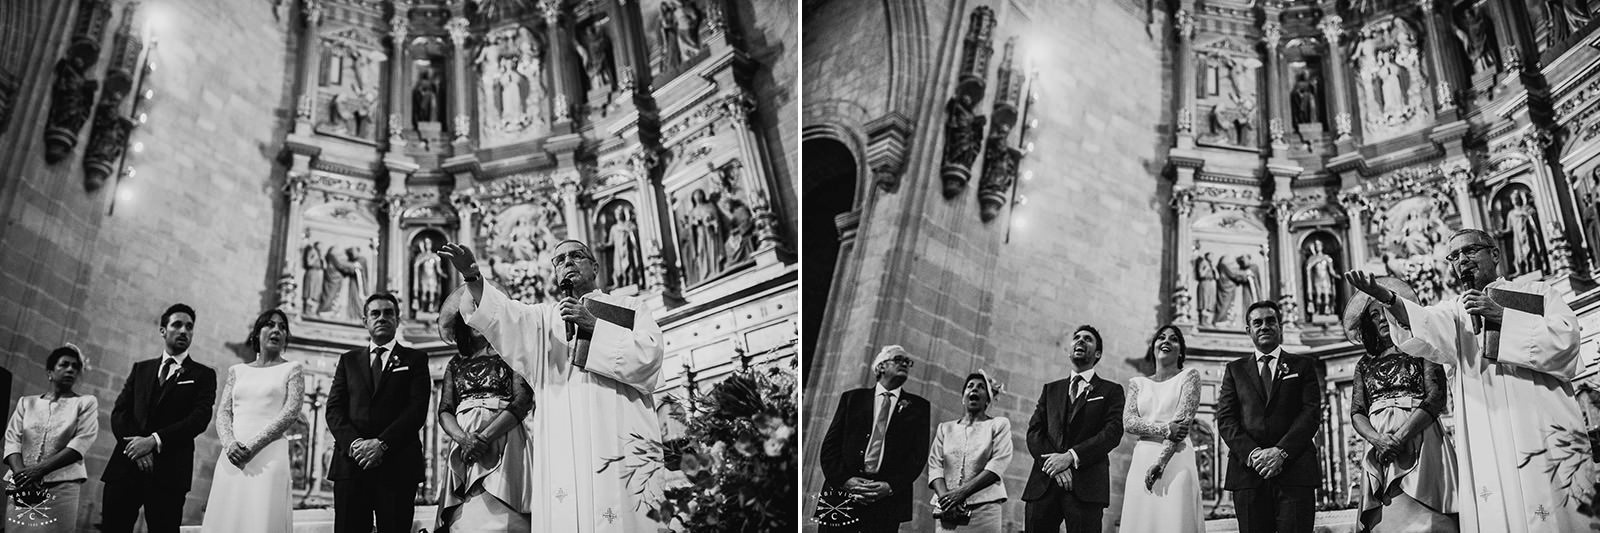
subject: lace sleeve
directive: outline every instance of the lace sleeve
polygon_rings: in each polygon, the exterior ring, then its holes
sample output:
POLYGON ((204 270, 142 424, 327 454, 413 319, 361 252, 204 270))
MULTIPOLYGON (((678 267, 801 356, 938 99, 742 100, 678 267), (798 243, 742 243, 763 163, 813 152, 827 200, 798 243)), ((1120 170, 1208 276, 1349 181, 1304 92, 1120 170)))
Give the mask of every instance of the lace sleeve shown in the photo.
POLYGON ((1168 435, 1168 428, 1164 425, 1156 423, 1142 416, 1137 405, 1140 389, 1139 380, 1129 380, 1127 388, 1123 420, 1124 432, 1141 437, 1164 438, 1168 435))
MULTIPOLYGON (((1180 400, 1178 419, 1192 422, 1195 418, 1199 403, 1200 377, 1198 370, 1189 370, 1183 375, 1180 392, 1182 396, 1180 400)), ((1187 439, 1184 441, 1174 442, 1170 440, 1166 440, 1157 462, 1164 467, 1177 450, 1183 447, 1187 439)))
POLYGON ((258 452, 268 444, 282 437, 289 427, 300 415, 300 409, 304 394, 304 379, 301 365, 297 363, 290 363, 291 367, 285 385, 286 390, 283 405, 278 414, 273 421, 269 424, 246 445, 252 453, 258 452))
POLYGON ((224 450, 230 448, 236 441, 233 429, 233 390, 236 378, 236 367, 229 367, 227 379, 220 398, 217 420, 217 427, 220 441, 224 450))

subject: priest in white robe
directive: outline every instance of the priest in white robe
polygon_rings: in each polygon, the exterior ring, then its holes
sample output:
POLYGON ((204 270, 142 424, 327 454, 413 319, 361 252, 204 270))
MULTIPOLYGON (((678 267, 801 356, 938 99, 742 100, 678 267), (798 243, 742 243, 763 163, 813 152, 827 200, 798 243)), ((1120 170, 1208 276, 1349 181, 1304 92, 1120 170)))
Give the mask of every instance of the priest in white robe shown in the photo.
POLYGON ((660 427, 653 398, 663 357, 661 328, 636 298, 612 296, 597 289, 597 262, 588 245, 571 239, 558 244, 551 253, 556 284, 565 293, 560 301, 529 305, 516 301, 484 282, 471 250, 451 242, 438 252, 462 273, 472 300, 462 302, 462 314, 468 325, 480 332, 533 387, 537 410, 526 423, 533 451, 531 512, 534 531, 571 532, 655 532, 660 525, 646 514, 660 495, 659 456, 647 461, 633 454, 647 440, 660 441, 660 427), (625 458, 607 467, 607 458, 625 458))
POLYGON ((1593 493, 1596 467, 1587 449, 1577 449, 1571 441, 1584 427, 1571 382, 1579 368, 1579 323, 1575 312, 1551 286, 1539 281, 1510 281, 1497 278, 1500 252, 1493 239, 1482 230, 1462 229, 1450 238, 1447 258, 1462 294, 1426 307, 1407 300, 1374 283, 1372 274, 1353 270, 1344 276, 1353 286, 1387 305, 1392 339, 1406 353, 1445 365, 1453 370, 1452 391, 1458 451, 1465 453, 1460 468, 1460 520, 1463 533, 1588 532, 1598 522, 1584 512, 1593 493))

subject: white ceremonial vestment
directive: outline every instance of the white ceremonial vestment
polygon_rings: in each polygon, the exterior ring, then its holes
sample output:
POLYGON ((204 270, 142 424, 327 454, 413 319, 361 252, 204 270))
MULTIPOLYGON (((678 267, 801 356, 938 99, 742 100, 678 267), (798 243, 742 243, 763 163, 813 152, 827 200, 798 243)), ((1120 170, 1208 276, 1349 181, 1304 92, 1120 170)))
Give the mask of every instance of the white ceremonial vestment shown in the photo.
POLYGON ((1460 523, 1463 533, 1505 533, 1589 531, 1594 520, 1578 512, 1579 494, 1591 494, 1596 470, 1587 449, 1580 452, 1554 444, 1567 435, 1585 430, 1570 381, 1579 370, 1579 328, 1576 314, 1554 289, 1540 281, 1495 281, 1486 288, 1513 291, 1542 298, 1542 316, 1506 307, 1503 315, 1497 362, 1484 358, 1486 331, 1475 334, 1471 318, 1458 299, 1450 299, 1425 307, 1410 301, 1403 302, 1410 321, 1409 331, 1390 318, 1391 337, 1402 351, 1443 365, 1453 371, 1452 390, 1456 448, 1460 453, 1460 523))
POLYGON ((531 517, 534 531, 585 533, 598 532, 655 532, 660 526, 647 516, 648 506, 660 497, 660 475, 648 475, 660 465, 647 465, 631 453, 642 444, 636 438, 660 441, 660 428, 653 398, 663 356, 661 328, 637 299, 591 292, 583 297, 634 311, 631 329, 597 318, 584 370, 570 364, 565 324, 555 303, 523 304, 485 284, 483 302, 474 306, 469 295, 461 305, 467 324, 481 333, 534 390, 535 408, 524 421, 532 447, 531 517), (626 458, 600 472, 607 458, 626 458), (639 467, 628 480, 631 465, 639 467))

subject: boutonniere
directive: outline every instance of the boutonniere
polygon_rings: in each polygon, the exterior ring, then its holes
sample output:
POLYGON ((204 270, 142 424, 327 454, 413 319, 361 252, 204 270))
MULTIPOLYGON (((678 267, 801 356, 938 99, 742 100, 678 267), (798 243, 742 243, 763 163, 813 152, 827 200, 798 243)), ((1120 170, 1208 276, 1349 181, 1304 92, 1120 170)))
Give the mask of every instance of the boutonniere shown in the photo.
POLYGON ((909 404, 905 399, 900 399, 896 405, 895 413, 897 414, 909 404))
POLYGON ((175 379, 181 376, 185 373, 186 369, 182 364, 178 364, 175 369, 173 374, 170 379, 175 379))

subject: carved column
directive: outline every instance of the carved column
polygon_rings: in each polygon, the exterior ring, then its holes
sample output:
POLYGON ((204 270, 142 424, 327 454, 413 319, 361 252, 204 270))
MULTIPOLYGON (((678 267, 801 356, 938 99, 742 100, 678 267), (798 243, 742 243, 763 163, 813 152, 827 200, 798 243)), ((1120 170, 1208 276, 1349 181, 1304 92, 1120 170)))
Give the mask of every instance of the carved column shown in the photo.
POLYGON ((665 201, 657 180, 654 176, 659 172, 660 158, 657 151, 648 147, 642 147, 629 158, 629 165, 633 172, 637 188, 640 192, 636 208, 640 239, 645 262, 645 291, 658 296, 675 295, 680 283, 681 269, 675 274, 671 267, 678 256, 674 251, 677 245, 671 225, 671 213, 664 207, 665 201))
POLYGON ((1197 92, 1195 84, 1194 57, 1192 41, 1195 30, 1195 22, 1188 9, 1179 9, 1174 16, 1174 25, 1177 32, 1178 57, 1178 74, 1175 86, 1179 96, 1179 105, 1177 121, 1177 144, 1179 148, 1194 148, 1194 120, 1197 92))
MULTIPOLYGON (((1281 176, 1278 180, 1283 186, 1275 192, 1271 207, 1271 212, 1276 222, 1275 236, 1277 241, 1277 258, 1279 266, 1276 300, 1281 300, 1285 296, 1293 297, 1298 302, 1305 302, 1304 295, 1299 293, 1300 280, 1298 274, 1298 248, 1291 235, 1289 226, 1290 218, 1293 213, 1293 198, 1286 185, 1290 178, 1281 176)), ((1265 286, 1267 280, 1261 280, 1265 286)))
POLYGON ((406 120, 410 115, 410 103, 405 90, 405 68, 409 55, 407 51, 406 39, 408 33, 410 4, 405 0, 400 0, 394 3, 395 14, 390 20, 392 47, 390 58, 390 71, 389 102, 386 127, 389 134, 389 150, 393 151, 402 149, 407 145, 404 136, 406 120))
POLYGON ((1427 46, 1432 66, 1436 105, 1439 115, 1454 118, 1456 109, 1456 105, 1449 75, 1446 70, 1444 55, 1445 40, 1440 32, 1434 6, 1435 0, 1417 0, 1422 10, 1427 46))
POLYGON ((584 217, 579 205, 579 177, 574 170, 572 173, 557 177, 555 181, 560 194, 562 212, 566 220, 567 232, 567 238, 580 240, 590 245, 591 249, 595 248, 590 231, 589 221, 584 217))
POLYGON ((296 154, 283 189, 288 208, 282 271, 279 277, 279 298, 278 307, 286 313, 293 322, 301 313, 304 300, 302 296, 307 288, 301 285, 304 277, 303 250, 305 246, 304 207, 309 185, 309 156, 296 154))
POLYGON ((1369 209, 1365 200, 1354 194, 1341 195, 1339 201, 1345 212, 1349 222, 1348 245, 1350 268, 1354 269, 1364 265, 1367 259, 1366 226, 1365 216, 1369 209))
POLYGON ((320 24, 323 13, 322 0, 306 0, 304 5, 305 25, 300 38, 301 48, 307 52, 302 56, 304 61, 301 67, 301 91, 297 101, 294 133, 302 135, 310 135, 316 122, 317 114, 316 98, 321 84, 320 73, 322 40, 320 33, 320 24))
POLYGON ((1332 118, 1334 122, 1337 135, 1337 141, 1342 142, 1352 139, 1354 118, 1351 116, 1354 111, 1351 106, 1348 83, 1350 74, 1346 66, 1345 52, 1340 45, 1342 30, 1342 18, 1335 14, 1327 13, 1319 25, 1327 43, 1327 52, 1324 66, 1328 74, 1334 96, 1334 112, 1332 118))
POLYGON ((467 50, 468 28, 468 20, 458 14, 447 22, 445 26, 453 46, 452 66, 452 81, 451 86, 453 111, 450 129, 452 133, 452 144, 460 154, 470 145, 473 110, 472 103, 472 90, 467 66, 470 61, 467 50))
MULTIPOLYGON (((380 214, 386 217, 386 238, 382 240, 384 248, 378 251, 381 257, 373 257, 374 261, 380 263, 377 276, 380 283, 374 283, 373 292, 386 291, 393 291, 399 294, 405 294, 401 291, 405 286, 404 274, 407 263, 404 258, 407 249, 401 226, 401 221, 404 208, 404 197, 403 186, 399 191, 395 191, 396 187, 391 186, 391 192, 378 198, 380 214)), ((408 308, 410 302, 401 302, 401 309, 408 308)), ((405 178, 403 173, 396 181, 403 183, 405 178)))
POLYGON ((553 99, 552 126, 559 133, 571 132, 573 118, 574 99, 568 95, 581 95, 581 80, 574 76, 572 59, 571 18, 561 16, 561 0, 543 0, 540 4, 546 24, 547 56, 545 66, 551 73, 553 99))
POLYGON ((1574 289, 1578 292, 1592 288, 1589 273, 1589 254, 1579 231, 1582 221, 1568 179, 1558 166, 1552 154, 1553 138, 1547 131, 1537 128, 1525 134, 1522 140, 1522 150, 1532 160, 1536 178, 1550 187, 1548 191, 1544 191, 1556 211, 1541 217, 1547 227, 1539 228, 1540 234, 1548 234, 1550 224, 1556 224, 1560 243, 1548 243, 1547 248, 1553 250, 1563 243, 1565 265, 1551 265, 1553 270, 1569 269, 1571 275, 1569 279, 1577 285, 1574 289))
POLYGON ((1276 152, 1285 150, 1289 147, 1285 141, 1284 90, 1280 70, 1281 66, 1279 45, 1282 37, 1282 25, 1275 20, 1270 20, 1263 26, 1266 61, 1267 80, 1266 87, 1267 92, 1268 124, 1272 149, 1276 152))
MULTIPOLYGON (((1176 236, 1177 274, 1174 284, 1174 292, 1180 287, 1193 298, 1198 294, 1197 281, 1194 277, 1195 268, 1194 261, 1194 245, 1191 226, 1194 202, 1193 176, 1195 169, 1186 167, 1178 167, 1178 182, 1174 187, 1170 202, 1175 212, 1176 236)), ((1184 318, 1193 320, 1197 317, 1183 317, 1175 309, 1174 318, 1184 318)))

